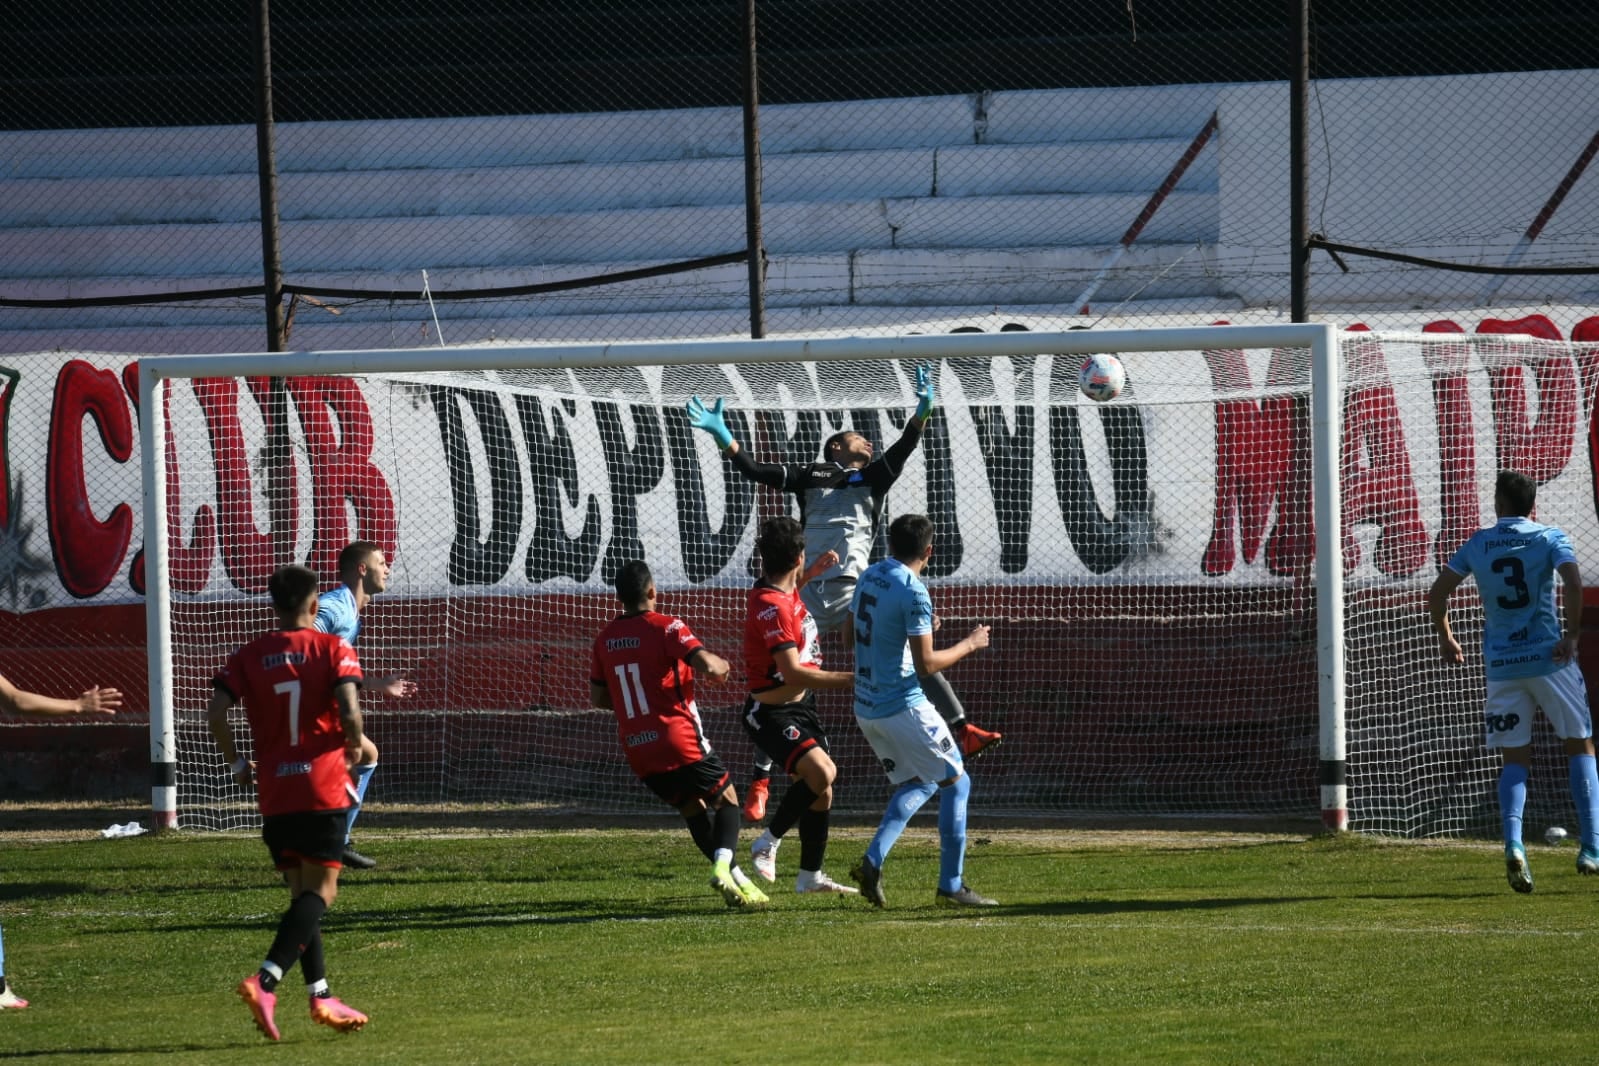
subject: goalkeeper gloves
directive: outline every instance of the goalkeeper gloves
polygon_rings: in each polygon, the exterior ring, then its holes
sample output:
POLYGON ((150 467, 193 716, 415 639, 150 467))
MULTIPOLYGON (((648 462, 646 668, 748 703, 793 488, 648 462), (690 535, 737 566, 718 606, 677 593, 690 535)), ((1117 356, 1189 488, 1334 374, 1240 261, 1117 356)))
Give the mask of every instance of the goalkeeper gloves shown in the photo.
POLYGON ((709 432, 721 450, 726 451, 733 443, 733 437, 725 422, 723 415, 725 401, 721 397, 716 400, 713 406, 707 407, 698 396, 694 394, 687 403, 686 408, 689 422, 693 427, 709 432))
POLYGON ((916 393, 919 402, 914 416, 925 423, 930 417, 935 403, 935 388, 933 380, 933 369, 930 363, 922 363, 917 365, 915 372, 916 393))

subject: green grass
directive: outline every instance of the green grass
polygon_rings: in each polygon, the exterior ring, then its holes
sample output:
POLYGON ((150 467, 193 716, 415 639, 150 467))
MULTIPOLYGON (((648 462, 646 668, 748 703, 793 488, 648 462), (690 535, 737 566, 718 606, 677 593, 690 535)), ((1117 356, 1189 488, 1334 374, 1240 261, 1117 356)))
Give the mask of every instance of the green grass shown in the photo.
MULTIPOLYGON (((918 823, 892 857, 884 879, 892 909, 776 891, 768 913, 729 913, 706 885, 707 872, 681 829, 460 834, 369 831, 361 839, 382 867, 349 874, 324 925, 333 990, 374 1018, 364 1032, 344 1036, 309 1024, 294 972, 279 1005, 285 1048, 262 1041, 230 989, 261 960, 286 899, 253 837, 194 834, 46 842, 6 835, 0 897, 9 975, 34 1008, 0 1014, 0 1058, 53 1063, 686 1063, 690 1064, 1112 1062, 1248 1063, 1583 1062, 1592 1060, 1598 884, 1574 874, 1574 848, 1531 848, 1536 893, 1510 893, 1498 847, 1380 842, 1359 838, 981 830, 974 833, 967 877, 1004 907, 958 914, 932 905, 937 835, 918 823)), ((836 829, 828 869, 841 878, 864 846, 864 831, 836 829)), ((792 842, 779 859, 785 889, 799 850, 792 842)))

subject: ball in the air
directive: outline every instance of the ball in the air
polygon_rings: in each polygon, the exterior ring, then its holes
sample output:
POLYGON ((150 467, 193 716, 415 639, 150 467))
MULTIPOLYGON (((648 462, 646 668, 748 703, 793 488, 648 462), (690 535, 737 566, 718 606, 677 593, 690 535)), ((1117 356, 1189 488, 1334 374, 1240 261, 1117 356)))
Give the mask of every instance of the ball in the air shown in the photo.
POLYGON ((1557 826, 1552 826, 1545 830, 1544 838, 1547 843, 1551 845, 1557 845, 1567 837, 1567 832, 1563 827, 1557 826))
POLYGON ((1079 370, 1079 386, 1082 393, 1094 402, 1105 402, 1116 398, 1124 389, 1126 382, 1126 371, 1119 359, 1109 354, 1096 354, 1086 357, 1079 370))

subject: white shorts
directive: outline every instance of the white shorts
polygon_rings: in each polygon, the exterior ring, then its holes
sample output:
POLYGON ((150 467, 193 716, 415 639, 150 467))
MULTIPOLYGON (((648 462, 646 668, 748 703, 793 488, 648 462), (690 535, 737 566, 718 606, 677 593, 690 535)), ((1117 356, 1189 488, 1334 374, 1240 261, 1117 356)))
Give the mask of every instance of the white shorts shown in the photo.
POLYGON ((1487 748, 1523 747, 1531 744, 1533 711, 1540 710, 1562 740, 1587 738, 1592 735, 1592 722, 1584 679, 1578 663, 1571 662, 1552 673, 1534 677, 1488 680, 1486 684, 1485 719, 1487 748))
POLYGON ((882 765, 891 783, 896 785, 915 779, 935 784, 957 777, 963 772, 963 756, 947 725, 931 703, 925 700, 917 706, 885 718, 856 718, 859 726, 882 765))
POLYGON ((854 577, 837 577, 807 583, 800 590, 801 599, 820 631, 827 632, 841 629, 850 615, 850 608, 857 582, 854 577))

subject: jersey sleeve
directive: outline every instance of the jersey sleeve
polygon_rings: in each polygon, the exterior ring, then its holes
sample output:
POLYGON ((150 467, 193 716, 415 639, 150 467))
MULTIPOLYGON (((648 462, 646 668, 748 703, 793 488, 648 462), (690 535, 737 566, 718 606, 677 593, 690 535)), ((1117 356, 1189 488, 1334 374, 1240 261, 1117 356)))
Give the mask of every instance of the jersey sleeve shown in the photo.
POLYGON ((354 683, 359 686, 365 681, 355 648, 341 636, 333 646, 331 655, 333 668, 332 673, 334 686, 343 683, 354 683))
POLYGON ((603 633, 595 638, 591 648, 590 680, 593 684, 606 685, 605 666, 602 656, 602 650, 604 637, 603 633))
POLYGON ((213 677, 212 686, 228 693, 237 702, 243 699, 243 680, 239 662, 238 650, 235 650, 213 677))
POLYGON ((1549 547, 1552 566, 1556 568, 1568 562, 1576 562, 1577 558, 1569 537, 1563 530, 1550 526, 1549 535, 1549 547))
POLYGON ((663 628, 667 646, 674 658, 686 660, 705 645, 694 635, 685 621, 672 617, 663 628))
POLYGON ((776 651, 786 647, 796 647, 800 645, 802 636, 791 606, 782 600, 783 594, 774 589, 762 588, 751 607, 750 625, 758 631, 762 643, 768 652, 776 651))
POLYGON ((318 598, 318 611, 313 623, 316 630, 340 636, 348 641, 354 638, 357 619, 352 603, 344 596, 332 594, 318 598))
POLYGON ((930 595, 926 587, 918 582, 910 591, 910 595, 905 607, 905 628, 908 636, 931 634, 933 630, 933 607, 930 595))
POLYGON ((756 482, 781 491, 793 492, 798 491, 801 484, 803 468, 781 464, 758 462, 752 459, 745 448, 741 446, 730 458, 732 465, 745 477, 756 482))
POLYGON ((1471 559, 1473 547, 1476 539, 1474 535, 1466 541, 1448 560, 1445 564, 1449 569, 1462 576, 1470 576, 1472 572, 1471 559))

